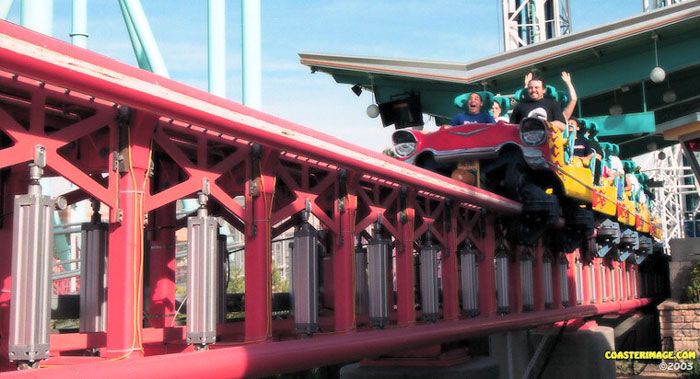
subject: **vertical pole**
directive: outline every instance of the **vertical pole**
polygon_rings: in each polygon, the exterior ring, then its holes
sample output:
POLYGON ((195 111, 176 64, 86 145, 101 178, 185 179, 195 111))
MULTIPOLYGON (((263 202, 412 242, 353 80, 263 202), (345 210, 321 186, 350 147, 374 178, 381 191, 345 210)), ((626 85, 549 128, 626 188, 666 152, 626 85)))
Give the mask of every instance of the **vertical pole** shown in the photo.
POLYGON ((577 278, 576 271, 576 258, 579 254, 578 249, 571 253, 565 254, 566 258, 568 261, 568 267, 567 274, 568 284, 569 302, 569 306, 577 306, 577 287, 576 282, 581 278, 577 278))
POLYGON ((0 19, 5 20, 6 20, 13 4, 13 0, 0 0, 0 19))
POLYGON ((154 73, 165 77, 169 77, 168 71, 158 47, 142 6, 139 0, 121 0, 127 12, 128 17, 133 25, 134 30, 151 68, 154 73))
POLYGON ((507 51, 511 49, 510 44, 511 39, 510 32, 511 21, 509 20, 508 13, 509 8, 508 3, 509 0, 501 0, 501 9, 503 41, 503 51, 507 51))
POLYGON ((409 326, 415 324, 415 282, 414 278, 415 272, 413 251, 415 224, 414 194, 412 192, 407 194, 406 200, 405 217, 402 221, 400 214, 398 217, 399 233, 396 263, 397 299, 397 316, 398 326, 409 326))
POLYGON ((557 37, 561 35, 561 16, 560 5, 559 0, 553 0, 553 5, 554 29, 551 38, 557 37))
POLYGON ((262 105, 261 80, 261 4, 260 0, 242 0, 242 48, 243 104, 254 109, 261 109, 262 105))
POLYGON ((495 270, 494 261, 496 245, 495 236, 495 218, 491 215, 487 215, 486 220, 485 236, 482 241, 482 248, 480 249, 483 254, 483 259, 478 265, 480 283, 479 288, 479 299, 480 315, 487 317, 493 316, 497 314, 497 308, 496 299, 494 291, 495 287, 495 270))
POLYGON ((621 276, 620 274, 621 282, 621 300, 625 300, 628 298, 629 294, 629 290, 626 272, 627 272, 627 263, 628 262, 624 261, 620 263, 621 276))
POLYGON ((596 256, 593 260, 593 267, 590 273, 594 282, 595 299, 595 303, 602 303, 603 297, 603 293, 601 280, 599 272, 600 268, 600 263, 601 259, 596 256))
POLYGON ((208 88, 210 93, 222 97, 226 97, 226 68, 225 64, 226 50, 225 35, 226 31, 225 22, 225 0, 208 0, 208 88))
POLYGON ((457 220, 458 204, 454 205, 445 204, 446 207, 451 207, 449 214, 450 227, 447 231, 447 244, 446 248, 442 253, 442 264, 441 262, 442 276, 443 308, 443 318, 446 320, 453 320, 458 318, 460 313, 458 292, 459 284, 457 269, 457 220))
POLYGON ((153 71, 147 58, 146 54, 140 41, 132 20, 125 5, 124 0, 118 0, 120 7, 131 43, 139 68, 150 71, 153 71))
POLYGON ((72 0, 72 29, 70 35, 72 44, 83 48, 87 48, 87 41, 88 37, 87 28, 87 0, 72 0))
POLYGON ((609 266, 604 263, 604 267, 605 285, 607 297, 607 301, 611 301, 613 297, 614 284, 612 280, 610 280, 611 277, 610 272, 612 268, 612 264, 609 266))
POLYGON ((515 251, 510 252, 508 261, 509 271, 509 277, 508 281, 509 291, 509 297, 510 313, 521 313, 523 301, 522 302, 521 275, 521 261, 522 247, 514 247, 515 251))
POLYGON ((128 168, 125 174, 119 173, 119 207, 122 212, 121 222, 111 222, 109 228, 108 274, 106 352, 108 358, 126 357, 132 355, 143 355, 140 338, 142 326, 143 262, 143 231, 144 221, 143 212, 145 195, 143 191, 148 189, 147 172, 149 165, 149 142, 156 120, 141 113, 137 113, 132 116, 131 124, 122 125, 122 154, 125 158, 128 168), (130 141, 131 149, 127 147, 130 141))
POLYGON ((46 35, 51 36, 53 23, 53 0, 22 0, 20 10, 20 25, 46 35))
POLYGON ((541 311, 545 309, 543 274, 543 260, 544 250, 541 238, 533 250, 533 297, 534 301, 533 308, 534 311, 541 311))
POLYGON ((335 218, 340 220, 340 233, 333 245, 333 285, 335 289, 334 303, 335 333, 341 333, 352 332, 355 328, 355 269, 355 261, 354 230, 355 214, 357 206, 357 196, 348 194, 343 198, 336 199, 334 208, 335 218), (344 213, 338 211, 341 199, 344 203, 344 213))
POLYGON ((618 277, 617 276, 617 272, 618 262, 614 260, 611 263, 610 275, 611 279, 610 281, 611 289, 611 294, 614 294, 613 299, 614 297, 615 301, 619 301, 620 300, 619 291, 619 285, 617 282, 618 277))
MULTIPOLYGON (((249 167, 251 179, 246 182, 245 195, 246 224, 245 233, 245 338, 246 342, 269 340, 272 334, 271 321, 271 229, 270 215, 274 193, 275 179, 272 174, 272 166, 261 156, 259 160, 251 158, 249 167)), ((269 158, 269 153, 262 154, 269 158)))
POLYGON ((590 304, 590 295, 589 291, 590 287, 590 282, 592 279, 588 264, 582 261, 582 279, 581 277, 582 283, 582 293, 583 295, 582 304, 590 304))
POLYGON ((174 202, 155 210, 155 219, 158 224, 155 227, 155 240, 151 242, 150 249, 150 315, 149 324, 153 327, 166 327, 171 325, 175 308, 176 236, 176 208, 174 202))
POLYGON ((551 271, 552 277, 552 309, 557 309, 562 307, 561 282, 561 276, 559 267, 561 256, 557 251, 552 254, 552 267, 551 271))
MULTIPOLYGON (((0 337, 0 371, 15 369, 15 364, 10 364, 8 354, 9 343, 10 315, 11 288, 12 252, 11 247, 0 250, 0 337)), ((10 244, 13 239, 13 218, 11 213, 15 195, 26 193, 29 182, 29 177, 26 165, 17 165, 10 168, 0 184, 6 187, 0 193, 4 194, 4 199, 0 199, 4 205, 4 215, 1 216, 0 240, 10 244)))

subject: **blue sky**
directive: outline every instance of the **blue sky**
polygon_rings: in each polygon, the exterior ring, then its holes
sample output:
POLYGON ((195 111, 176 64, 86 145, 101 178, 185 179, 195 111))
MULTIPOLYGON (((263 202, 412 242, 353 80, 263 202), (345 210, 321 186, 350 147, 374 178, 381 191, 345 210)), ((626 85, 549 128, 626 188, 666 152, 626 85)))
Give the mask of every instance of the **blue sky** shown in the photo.
MULTIPOLYGON (((313 74, 299 63, 298 52, 316 52, 432 60, 465 62, 497 54, 500 50, 498 0, 384 1, 355 0, 335 1, 308 0, 302 1, 262 0, 263 111, 289 120, 374 150, 389 146, 392 128, 382 129, 380 120, 366 117, 365 109, 373 100, 368 92, 357 98, 350 90, 349 86, 336 84, 330 76, 320 73, 313 74)), ((207 89, 206 0, 141 0, 150 24, 172 78, 203 90, 207 89)), ((132 65, 136 64, 117 0, 88 0, 88 49, 132 65)), ((641 12, 642 0, 570 0, 574 32, 635 15, 641 12)), ((241 65, 240 0, 227 0, 227 99, 241 102, 241 65)), ((54 37, 69 41, 71 0, 54 0, 54 37)), ((9 21, 19 23, 20 0, 16 0, 10 13, 9 21)))

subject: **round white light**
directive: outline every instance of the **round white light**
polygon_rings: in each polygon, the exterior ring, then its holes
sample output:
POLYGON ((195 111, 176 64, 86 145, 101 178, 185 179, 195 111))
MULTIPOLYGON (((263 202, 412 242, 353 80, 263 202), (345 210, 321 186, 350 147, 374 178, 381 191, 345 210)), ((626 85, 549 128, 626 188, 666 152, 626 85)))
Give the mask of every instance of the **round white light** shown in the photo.
POLYGON ((666 73, 665 72, 661 67, 657 66, 652 69, 652 70, 650 74, 650 78, 653 82, 658 83, 663 82, 665 78, 666 73))
POLYGON ((673 89, 669 89, 665 91, 662 96, 664 102, 667 103, 671 103, 675 102, 677 97, 675 91, 671 90, 673 89))
POLYGON ((610 105, 609 112, 612 115, 617 115, 622 114, 623 110, 622 106, 618 104, 615 104, 611 106, 610 105))
POLYGON ((367 115, 371 118, 376 118, 379 114, 379 108, 376 104, 372 104, 368 106, 366 110, 367 115))

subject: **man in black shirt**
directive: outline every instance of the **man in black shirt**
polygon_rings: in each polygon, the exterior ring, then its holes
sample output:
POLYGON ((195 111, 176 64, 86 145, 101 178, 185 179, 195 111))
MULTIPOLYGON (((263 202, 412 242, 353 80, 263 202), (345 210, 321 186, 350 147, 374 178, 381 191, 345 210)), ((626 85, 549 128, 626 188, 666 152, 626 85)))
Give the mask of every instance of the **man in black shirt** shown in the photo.
POLYGON ((566 123, 565 118, 558 103, 552 99, 544 98, 545 90, 545 83, 542 78, 536 77, 528 82, 527 88, 529 97, 529 101, 525 102, 521 102, 516 105, 510 117, 510 123, 519 124, 522 119, 529 117, 533 117, 547 120, 561 131, 565 131, 566 123))

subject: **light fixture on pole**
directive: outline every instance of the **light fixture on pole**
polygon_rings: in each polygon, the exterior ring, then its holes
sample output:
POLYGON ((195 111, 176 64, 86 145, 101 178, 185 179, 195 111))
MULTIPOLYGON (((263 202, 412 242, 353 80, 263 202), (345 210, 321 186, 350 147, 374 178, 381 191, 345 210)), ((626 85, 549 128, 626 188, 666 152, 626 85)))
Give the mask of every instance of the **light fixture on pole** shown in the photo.
POLYGON ((658 34, 654 33, 653 32, 652 37, 654 43, 655 63, 655 67, 651 70, 650 75, 650 79, 655 83, 660 83, 664 81, 666 74, 664 70, 659 66, 658 59, 658 52, 657 48, 658 34))
POLYGON ((379 113, 379 108, 376 104, 372 104, 368 106, 366 110, 367 115, 371 118, 375 118, 378 117, 379 113))
POLYGON ((372 100, 372 104, 369 105, 366 110, 367 115, 371 118, 375 118, 379 116, 380 112, 378 105, 376 104, 375 91, 374 93, 373 80, 371 83, 372 100))
POLYGON ((622 106, 621 105, 617 103, 616 94, 616 90, 613 91, 614 100, 614 104, 610 106, 609 111, 610 115, 617 115, 622 114, 623 110, 622 106))
POLYGON ((677 98, 676 94, 674 90, 670 88, 670 76, 668 82, 667 80, 668 88, 662 95, 662 98, 665 103, 669 104, 675 102, 677 98))

